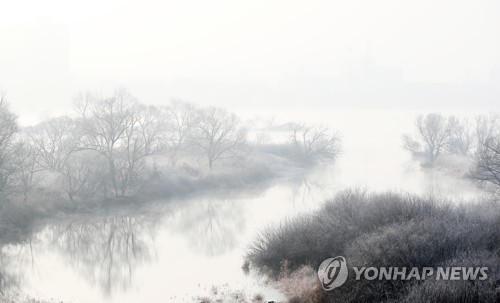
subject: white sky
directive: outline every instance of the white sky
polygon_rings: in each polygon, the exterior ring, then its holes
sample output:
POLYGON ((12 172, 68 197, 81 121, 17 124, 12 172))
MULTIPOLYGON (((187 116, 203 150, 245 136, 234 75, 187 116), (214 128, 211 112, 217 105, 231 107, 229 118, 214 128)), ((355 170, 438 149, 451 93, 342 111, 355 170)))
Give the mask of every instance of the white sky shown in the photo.
POLYGON ((256 0, 248 1, 136 1, 0 0, 0 87, 5 90, 15 111, 24 116, 50 114, 67 109, 71 104, 72 96, 84 89, 108 91, 118 86, 126 86, 145 103, 161 103, 175 97, 202 104, 211 104, 234 108, 260 107, 264 108, 303 107, 405 108, 428 109, 457 108, 496 109, 500 95, 500 0, 430 0, 408 1, 399 0, 289 1, 256 0))

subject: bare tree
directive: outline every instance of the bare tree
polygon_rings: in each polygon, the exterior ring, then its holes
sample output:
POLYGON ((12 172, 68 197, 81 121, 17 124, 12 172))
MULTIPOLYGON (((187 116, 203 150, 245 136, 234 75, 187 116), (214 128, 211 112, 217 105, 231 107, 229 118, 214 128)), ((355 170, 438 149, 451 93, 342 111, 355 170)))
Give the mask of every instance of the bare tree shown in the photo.
POLYGON ((448 140, 446 146, 446 151, 451 154, 459 155, 464 156, 469 156, 473 151, 475 140, 475 138, 473 126, 468 119, 456 120, 456 126, 454 129, 452 134, 448 140))
POLYGON ((61 171, 66 164, 71 155, 77 151, 79 142, 81 137, 81 133, 78 128, 75 120, 68 117, 60 117, 41 123, 27 131, 31 143, 37 151, 39 160, 39 165, 44 168, 59 171, 61 171))
POLYGON ((14 114, 9 110, 6 98, 6 93, 0 91, 0 146, 6 146, 17 130, 17 121, 16 123, 17 118, 15 114, 14 114))
POLYGON ((490 114, 486 116, 478 116, 475 121, 476 125, 475 133, 476 137, 476 150, 474 155, 475 165, 471 172, 471 176, 481 185, 497 193, 500 192, 500 116, 494 114, 490 114))
POLYGON ((431 166, 444 150, 457 130, 458 124, 458 120, 454 117, 450 117, 446 118, 440 114, 434 113, 424 115, 418 115, 415 121, 416 133, 416 139, 409 135, 403 135, 403 147, 415 155, 419 155, 422 154, 426 156, 431 166))
POLYGON ((134 123, 133 118, 138 106, 134 98, 125 91, 121 90, 116 92, 111 98, 103 98, 99 96, 85 95, 85 99, 75 102, 76 107, 81 116, 81 125, 83 132, 82 140, 80 143, 80 149, 94 150, 106 159, 108 163, 108 177, 110 178, 115 196, 119 196, 119 184, 117 170, 117 150, 120 148, 125 137, 125 131, 134 123))
POLYGON ((403 148, 409 152, 414 156, 421 155, 419 154, 424 154, 423 147, 420 141, 415 140, 412 136, 408 134, 404 134, 402 137, 403 144, 403 148))
POLYGON ((101 168, 106 165, 105 161, 100 161, 87 152, 83 151, 70 157, 59 172, 59 186, 70 201, 75 202, 79 200, 86 200, 93 197, 103 189, 103 185, 105 182, 106 169, 101 168))
POLYGON ((41 171, 53 172, 57 174, 58 185, 57 189, 62 191, 70 201, 76 202, 77 199, 88 199, 95 195, 102 187, 102 183, 106 181, 102 176, 106 174, 106 170, 102 169, 102 160, 90 151, 81 150, 81 141, 83 134, 81 127, 82 123, 78 123, 75 119, 63 116, 46 121, 28 129, 24 130, 24 142, 18 157, 19 161, 23 166, 19 168, 21 180, 24 185, 25 191, 32 188, 34 174, 41 171))
POLYGON ((5 196, 13 184, 13 179, 15 171, 14 158, 14 136, 18 129, 16 121, 18 117, 9 110, 6 98, 6 94, 0 91, 0 197, 5 196))
POLYGON ((34 188, 37 183, 35 177, 35 176, 44 169, 39 164, 37 149, 33 146, 29 140, 21 136, 17 141, 15 146, 14 161, 16 168, 16 183, 19 190, 18 190, 22 195, 24 203, 27 203, 30 196, 34 188))
POLYGON ((475 122, 475 138, 476 150, 479 151, 490 139, 491 138, 500 135, 500 116, 496 114, 491 114, 487 115, 481 115, 476 117, 475 122))
POLYGON ((132 122, 126 130, 124 138, 123 148, 119 149, 122 161, 126 161, 120 166, 124 168, 119 171, 121 182, 121 195, 125 194, 126 190, 139 182, 139 178, 145 167, 147 158, 151 156, 156 155, 166 149, 166 118, 158 108, 153 106, 144 106, 140 105, 134 117, 130 117, 132 122))
POLYGON ((141 106, 132 95, 125 90, 116 90, 113 96, 108 98, 87 94, 75 104, 80 115, 80 122, 83 131, 79 146, 79 150, 93 150, 105 158, 108 164, 108 176, 111 181, 112 190, 115 196, 123 196, 137 180, 139 173, 143 170, 146 158, 158 153, 163 147, 165 141, 164 132, 164 117, 156 107, 141 106))
POLYGON ((240 122, 236 115, 219 108, 211 107, 197 110, 196 122, 193 128, 191 139, 192 143, 207 157, 209 169, 213 168, 213 163, 217 160, 230 157, 235 150, 246 141, 246 130, 240 126, 240 122))
POLYGON ((341 134, 331 130, 326 126, 309 126, 305 124, 297 124, 292 131, 292 141, 300 156, 304 160, 313 161, 329 159, 333 159, 339 155, 341 151, 341 134))
POLYGON ((475 157, 475 166, 471 174, 473 178, 486 187, 492 189, 497 193, 500 189, 500 136, 493 136, 485 139, 484 143, 478 147, 475 157))
POLYGON ((171 102, 169 106, 165 108, 165 112, 167 120, 168 136, 167 140, 170 153, 170 161, 173 167, 176 165, 179 150, 180 150, 188 137, 194 125, 196 116, 196 109, 194 105, 174 99, 171 102))

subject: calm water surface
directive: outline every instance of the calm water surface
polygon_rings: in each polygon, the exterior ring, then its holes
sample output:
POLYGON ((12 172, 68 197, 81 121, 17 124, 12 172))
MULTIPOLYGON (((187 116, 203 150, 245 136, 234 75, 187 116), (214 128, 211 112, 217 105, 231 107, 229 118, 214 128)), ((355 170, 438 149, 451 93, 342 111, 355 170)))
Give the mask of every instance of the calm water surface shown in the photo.
MULTIPOLYGON (((280 292, 264 284, 262 279, 253 275, 245 275, 241 269, 246 248, 259 231, 288 217, 316 209, 336 192, 347 188, 360 187, 375 191, 392 190, 434 195, 454 199, 472 199, 480 192, 467 181, 423 169, 401 149, 401 134, 412 129, 413 112, 342 112, 338 113, 306 113, 310 121, 322 121, 342 131, 344 138, 344 154, 335 162, 307 172, 293 174, 288 178, 263 188, 196 198, 152 202, 148 208, 113 212, 96 217, 64 218, 50 222, 26 244, 2 247, 0 261, 5 271, 6 290, 36 298, 67 302, 120 302, 190 302, 198 296, 206 296, 214 286, 246 291, 251 294, 260 293, 267 299, 280 300, 280 292)), ((299 120, 306 114, 289 112, 284 120, 299 120)))

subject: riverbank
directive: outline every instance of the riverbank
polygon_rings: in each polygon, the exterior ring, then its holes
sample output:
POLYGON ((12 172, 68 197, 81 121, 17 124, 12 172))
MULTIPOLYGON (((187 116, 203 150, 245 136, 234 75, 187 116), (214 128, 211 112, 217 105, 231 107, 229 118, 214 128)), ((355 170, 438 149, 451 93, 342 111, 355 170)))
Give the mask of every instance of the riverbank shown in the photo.
POLYGON ((26 202, 15 200, 0 204, 0 243, 4 244, 22 242, 26 236, 35 232, 39 227, 52 218, 74 215, 89 215, 115 212, 119 213, 121 209, 127 209, 141 207, 146 207, 149 202, 160 200, 185 199, 200 196, 214 195, 219 196, 230 195, 235 192, 248 191, 259 192, 278 182, 298 177, 313 167, 295 163, 289 159, 271 154, 242 162, 238 167, 229 167, 195 172, 181 169, 166 169, 157 174, 156 178, 133 195, 125 197, 110 197, 76 202, 67 200, 59 194, 52 192, 40 192, 38 197, 30 201, 26 202))
POLYGON ((468 204, 456 204, 428 197, 390 193, 371 194, 361 191, 346 191, 337 195, 316 212, 285 221, 281 225, 264 230, 249 248, 246 258, 251 268, 275 279, 278 284, 311 285, 298 292, 296 287, 288 294, 289 302, 306 302, 314 294, 319 298, 316 302, 411 302, 490 302, 497 301, 500 295, 500 205, 498 200, 478 201, 468 204), (416 281, 354 280, 353 266, 362 267, 381 267, 396 266, 400 267, 473 266, 485 266, 489 268, 488 279, 484 281, 437 281, 429 279, 422 283, 416 281), (315 270, 323 260, 337 256, 345 256, 349 269, 349 277, 345 285, 329 292, 324 292, 316 278, 315 270), (316 282, 310 284, 311 279, 316 282))

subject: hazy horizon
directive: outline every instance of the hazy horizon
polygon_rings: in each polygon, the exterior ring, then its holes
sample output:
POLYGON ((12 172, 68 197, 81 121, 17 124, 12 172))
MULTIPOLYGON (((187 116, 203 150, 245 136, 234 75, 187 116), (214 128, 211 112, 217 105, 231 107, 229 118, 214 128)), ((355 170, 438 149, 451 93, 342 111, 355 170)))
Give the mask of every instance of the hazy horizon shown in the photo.
POLYGON ((0 303, 116 303, 167 302, 218 303, 493 302, 500 297, 500 70, 500 0, 428 0, 274 1, 194 0, 181 1, 135 0, 21 0, 2 3, 0 13, 0 303))
POLYGON ((0 19, 0 88, 6 91, 13 110, 23 117, 51 116, 69 110, 73 95, 85 90, 109 92, 118 87, 126 87, 144 103, 157 104, 177 98, 203 105, 212 105, 235 109, 316 108, 442 110, 497 110, 500 92, 500 4, 496 1, 420 1, 416 3, 385 1, 374 3, 369 1, 323 2, 256 1, 237 4, 231 1, 167 3, 151 1, 118 1, 77 3, 62 1, 39 2, 28 0, 11 3, 3 9, 0 19))

